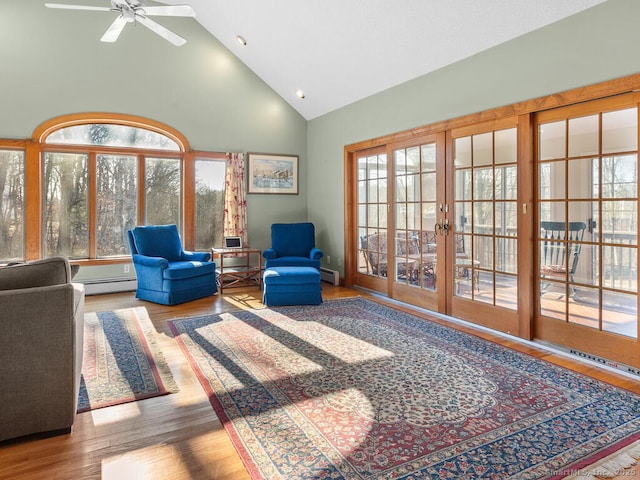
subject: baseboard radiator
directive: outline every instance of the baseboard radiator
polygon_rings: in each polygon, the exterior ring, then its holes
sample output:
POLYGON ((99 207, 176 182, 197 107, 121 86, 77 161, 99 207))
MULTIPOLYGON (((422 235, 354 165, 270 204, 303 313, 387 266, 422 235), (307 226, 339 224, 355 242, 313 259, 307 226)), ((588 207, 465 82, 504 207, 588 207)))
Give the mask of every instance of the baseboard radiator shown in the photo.
POLYGON ((85 294, 88 295, 133 291, 137 289, 137 281, 135 277, 133 278, 115 278, 111 279, 89 280, 83 281, 85 288, 85 294))
MULTIPOLYGON (((137 282, 135 278, 120 278, 116 279, 89 280, 82 282, 85 286, 85 295, 91 295, 120 292, 133 291, 137 289, 137 282)), ((320 271, 321 280, 325 281, 334 285, 339 285, 340 281, 339 272, 321 266, 320 271)))
POLYGON ((614 361, 592 354, 584 352, 571 348, 563 349, 573 355, 592 362, 612 368, 620 370, 629 374, 640 376, 640 370, 634 367, 618 362, 614 361))
POLYGON ((570 355, 578 357, 585 361, 621 371, 635 376, 640 376, 640 369, 627 365, 623 363, 604 358, 597 355, 581 351, 577 349, 543 341, 538 342, 551 348, 570 355))
POLYGON ((334 270, 329 269, 325 267, 320 267, 320 274, 321 280, 325 281, 334 285, 339 285, 340 283, 339 272, 334 270))

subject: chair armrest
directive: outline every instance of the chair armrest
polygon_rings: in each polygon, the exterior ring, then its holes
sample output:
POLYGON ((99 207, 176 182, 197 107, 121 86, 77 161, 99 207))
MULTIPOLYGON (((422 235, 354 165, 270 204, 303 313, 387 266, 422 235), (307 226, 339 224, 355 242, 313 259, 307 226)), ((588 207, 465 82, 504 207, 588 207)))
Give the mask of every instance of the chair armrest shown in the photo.
POLYGON ((17 315, 16 320, 21 322, 25 327, 32 322, 35 327, 43 325, 44 317, 48 323, 62 312, 67 312, 71 318, 75 309, 74 290, 74 285, 70 283, 64 283, 56 285, 41 286, 0 291, 0 309, 3 313, 3 322, 11 320, 17 315), (43 318, 38 319, 38 311, 43 318))
POLYGON ((69 283, 71 280, 71 272, 67 258, 57 256, 18 264, 0 269, 0 290, 11 290, 69 283))
POLYGON ((270 248, 268 249, 267 249, 262 252, 262 256, 266 259, 273 259, 278 258, 278 253, 274 248, 270 248))
POLYGON ((138 284, 138 287, 151 290, 162 291, 163 287, 163 273, 168 267, 169 263, 167 259, 160 257, 153 257, 137 254, 132 255, 132 256, 138 284))
POLYGON ((207 252, 200 252, 182 251, 182 261, 196 261, 205 262, 210 260, 211 254, 207 252))
POLYGON ((169 262, 165 258, 159 257, 152 257, 138 254, 134 254, 132 257, 134 265, 137 264, 141 266, 158 268, 163 269, 167 268, 169 262))
POLYGON ((310 259, 314 260, 318 260, 322 258, 324 254, 323 253, 320 249, 316 248, 313 248, 310 252, 310 256, 309 254, 310 259))

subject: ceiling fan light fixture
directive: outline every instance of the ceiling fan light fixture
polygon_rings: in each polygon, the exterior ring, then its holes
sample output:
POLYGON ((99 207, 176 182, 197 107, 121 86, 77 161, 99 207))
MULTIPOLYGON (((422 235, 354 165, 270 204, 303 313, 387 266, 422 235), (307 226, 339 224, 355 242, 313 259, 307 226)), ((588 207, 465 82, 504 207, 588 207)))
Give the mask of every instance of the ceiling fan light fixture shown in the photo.
POLYGON ((185 44, 186 40, 148 17, 155 16, 195 17, 195 12, 191 6, 186 4, 181 5, 145 6, 144 0, 111 0, 111 8, 82 5, 51 3, 45 3, 46 8, 111 12, 120 13, 102 37, 100 41, 111 43, 115 42, 127 23, 139 23, 174 45, 179 46, 185 44))
POLYGON ((245 39, 241 35, 237 35, 236 38, 236 39, 240 45, 245 46, 247 45, 247 43, 245 39))

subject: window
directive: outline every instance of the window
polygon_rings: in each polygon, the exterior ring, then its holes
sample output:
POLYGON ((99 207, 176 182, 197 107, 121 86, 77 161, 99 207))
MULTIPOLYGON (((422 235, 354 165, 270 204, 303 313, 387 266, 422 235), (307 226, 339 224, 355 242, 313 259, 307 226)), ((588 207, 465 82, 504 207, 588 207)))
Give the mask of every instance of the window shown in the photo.
MULTIPOLYGON (((57 124, 53 121, 42 127, 41 134, 33 136, 41 139, 41 191, 33 193, 40 196, 42 204, 42 220, 41 255, 63 255, 73 259, 102 259, 129 255, 127 230, 141 224, 176 224, 184 233, 183 244, 188 248, 208 249, 221 242, 223 225, 225 169, 224 154, 203 153, 190 154, 187 142, 178 133, 149 121, 127 117, 109 117, 106 121, 63 119, 57 124)), ((12 247, 5 240, 6 233, 23 238, 23 185, 2 186, 15 177, 24 179, 24 153, 0 150, 0 192, 3 196, 0 253, 2 258, 25 258, 24 239, 12 247)))
POLYGON ((362 273, 379 277, 387 277, 388 273, 387 264, 387 207, 388 200, 387 195, 387 155, 383 152, 373 152, 369 154, 365 153, 357 159, 358 184, 357 193, 358 211, 357 220, 360 252, 358 269, 362 273))
POLYGON ((181 225, 180 218, 181 176, 180 161, 176 159, 156 158, 145 158, 145 223, 155 225, 175 223, 177 225, 181 225))
POLYGON ((24 223, 25 219, 24 196, 25 185, 24 178, 25 152, 21 150, 0 150, 0 262, 24 258, 24 223))
POLYGON ((120 155, 97 155, 96 160, 96 228, 97 256, 101 257, 128 254, 126 232, 137 224, 137 191, 138 187, 137 166, 137 157, 120 155))
POLYGON ((46 256, 63 255, 73 258, 85 258, 89 256, 88 207, 88 191, 87 187, 88 179, 88 155, 84 154, 58 153, 45 153, 44 158, 44 183, 45 252, 46 256))
POLYGON ((454 141, 455 262, 453 266, 456 285, 456 295, 514 310, 517 308, 517 144, 517 127, 458 137, 454 141))
POLYGON ((102 124, 83 124, 60 128, 48 135, 46 140, 46 144, 77 145, 83 145, 113 147, 123 147, 152 150, 159 150, 180 151, 180 147, 175 141, 160 133, 135 126, 112 124, 102 124))
POLYGON ((549 318, 635 338, 638 333, 637 317, 638 235, 638 108, 634 107, 575 114, 569 109, 547 112, 548 121, 541 112, 538 128, 538 216, 540 220, 539 243, 539 313, 549 318), (550 241, 550 232, 556 236, 550 241))
POLYGON ((223 229, 224 197, 225 171, 226 165, 224 161, 208 158, 197 158, 195 162, 195 249, 208 249, 214 246, 222 245, 223 229))

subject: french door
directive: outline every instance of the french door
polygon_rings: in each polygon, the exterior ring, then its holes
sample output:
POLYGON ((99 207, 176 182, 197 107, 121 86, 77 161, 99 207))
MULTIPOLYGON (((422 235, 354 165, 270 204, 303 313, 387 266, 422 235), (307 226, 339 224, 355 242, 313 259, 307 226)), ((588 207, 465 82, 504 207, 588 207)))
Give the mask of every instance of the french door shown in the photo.
POLYGON ((528 339, 534 339, 565 347, 579 355, 596 356, 640 370, 640 326, 638 322, 638 208, 638 140, 640 136, 640 92, 632 92, 586 101, 582 90, 567 98, 575 104, 556 107, 556 100, 532 104, 521 115, 503 118, 501 109, 492 121, 475 123, 475 118, 442 123, 350 146, 347 155, 346 226, 347 284, 362 286, 396 299, 528 339), (354 147, 377 143, 377 147, 365 151, 354 147))
POLYGON ((506 332, 519 334, 518 325, 518 118, 470 129, 462 129, 425 136, 362 152, 357 155, 357 189, 358 261, 356 284, 369 288, 401 301, 462 318, 506 332))
POLYGON ((445 311, 445 296, 440 293, 445 291, 444 238, 436 229, 437 211, 444 211, 445 196, 444 167, 444 133, 415 139, 405 144, 398 143, 375 149, 359 152, 356 157, 357 173, 357 229, 358 255, 355 284, 387 295, 392 298, 437 311, 445 311))
POLYGON ((355 178, 357 183, 355 197, 357 233, 355 240, 355 248, 358 253, 355 262, 357 266, 355 284, 386 295, 390 292, 388 279, 389 271, 388 219, 389 203, 388 184, 389 178, 387 153, 385 147, 358 152, 355 161, 355 178))
POLYGON ((535 117, 535 151, 537 170, 537 221, 534 235, 537 249, 537 266, 535 335, 540 339, 632 365, 638 365, 640 361, 638 345, 638 124, 638 94, 631 94, 614 98, 538 113, 535 117))
POLYGON ((518 290, 522 287, 519 275, 519 251, 521 247, 521 224, 526 222, 525 209, 519 209, 518 205, 526 202, 523 198, 527 189, 517 187, 525 183, 518 177, 526 169, 519 169, 519 118, 513 117, 500 121, 449 131, 448 149, 447 200, 450 214, 448 219, 450 235, 448 239, 447 264, 450 280, 447 286, 447 313, 503 332, 527 336, 522 330, 518 290))
POLYGON ((436 311, 446 312, 446 298, 444 294, 446 287, 445 248, 444 227, 438 224, 445 210, 445 134, 438 134, 390 145, 392 161, 390 165, 392 206, 389 210, 390 238, 392 242, 393 273, 389 279, 389 291, 393 298, 436 311))

